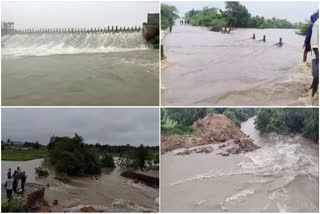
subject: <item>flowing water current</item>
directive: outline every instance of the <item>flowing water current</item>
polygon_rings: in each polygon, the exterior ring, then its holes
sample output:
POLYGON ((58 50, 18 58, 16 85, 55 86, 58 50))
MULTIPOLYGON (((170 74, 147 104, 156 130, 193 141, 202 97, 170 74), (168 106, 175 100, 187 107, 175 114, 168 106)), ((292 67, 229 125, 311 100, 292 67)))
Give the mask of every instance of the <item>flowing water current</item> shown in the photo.
POLYGON ((224 105, 233 106, 246 105, 261 106, 288 105, 318 105, 318 97, 313 98, 309 97, 308 89, 312 81, 310 61, 313 56, 309 56, 309 65, 302 63, 304 37, 296 34, 294 29, 237 29, 228 34, 224 34, 210 31, 206 28, 186 26, 174 26, 172 33, 167 34, 162 41, 166 60, 162 67, 162 105, 224 105), (275 45, 281 36, 284 43, 282 47, 275 45), (261 41, 263 35, 266 35, 266 42, 261 41), (254 33, 257 40, 250 39, 254 33))
POLYGON ((141 32, 127 33, 121 33, 66 33, 20 34, 6 35, 2 37, 2 101, 4 105, 91 105, 158 105, 159 97, 159 51, 149 48, 141 32))
POLYGON ((215 154, 219 151, 208 154, 193 154, 185 156, 176 155, 172 152, 164 154, 161 159, 162 168, 161 210, 165 212, 174 212, 178 211, 191 212, 222 212, 226 211, 233 212, 319 212, 319 160, 318 145, 311 141, 300 136, 294 136, 283 138, 276 134, 270 134, 260 135, 258 131, 254 129, 254 118, 251 118, 242 124, 242 130, 252 138, 257 145, 262 148, 245 154, 233 155, 225 157, 215 154))
POLYGON ((159 209, 159 189, 149 187, 139 183, 135 183, 131 180, 120 176, 122 171, 120 168, 110 169, 105 169, 102 175, 100 176, 89 178, 70 178, 70 183, 64 183, 54 178, 56 174, 51 169, 47 178, 40 178, 36 176, 34 168, 41 166, 43 159, 37 159, 23 162, 15 161, 2 161, 2 182, 6 181, 6 170, 9 168, 15 169, 18 165, 27 175, 27 182, 45 185, 50 184, 48 188, 45 191, 45 199, 48 201, 49 205, 52 205, 54 200, 58 200, 58 205, 55 206, 51 206, 52 212, 80 212, 81 207, 92 206, 98 210, 102 210, 105 212, 157 212, 159 209))

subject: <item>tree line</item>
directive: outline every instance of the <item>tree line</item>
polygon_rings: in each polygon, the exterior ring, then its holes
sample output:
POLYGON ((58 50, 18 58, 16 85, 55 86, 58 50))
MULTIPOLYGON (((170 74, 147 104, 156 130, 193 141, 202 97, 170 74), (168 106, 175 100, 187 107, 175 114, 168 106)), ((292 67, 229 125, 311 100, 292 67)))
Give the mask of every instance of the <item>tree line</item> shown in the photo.
MULTIPOLYGON (((205 7, 201 10, 197 10, 193 9, 187 12, 184 17, 185 20, 189 20, 190 24, 194 26, 202 26, 210 28, 211 30, 218 31, 222 30, 224 28, 256 28, 260 29, 269 28, 273 28, 292 29, 290 28, 300 29, 299 33, 305 35, 309 23, 292 23, 285 19, 280 19, 275 17, 271 18, 267 18, 263 16, 252 16, 244 5, 241 4, 237 1, 226 1, 225 4, 225 10, 220 9, 213 7, 205 7)), ((165 4, 161 4, 161 26, 163 30, 174 25, 175 20, 180 17, 177 15, 178 9, 174 6, 169 5, 165 4)))
POLYGON ((298 28, 297 24, 294 24, 285 19, 279 19, 275 17, 269 19, 262 16, 253 16, 250 14, 245 6, 236 1, 229 1, 225 3, 225 10, 220 9, 212 7, 206 7, 201 10, 194 10, 188 11, 185 15, 185 19, 188 19, 192 25, 209 27, 214 28, 230 27, 245 28, 298 28))
POLYGON ((282 135, 287 135, 291 133, 302 133, 304 137, 311 139, 318 143, 319 137, 318 130, 319 132, 319 114, 318 109, 308 108, 303 109, 299 108, 289 108, 283 109, 285 108, 277 109, 274 108, 270 109, 261 109, 259 110, 255 121, 255 125, 256 129, 262 133, 266 133, 275 132, 282 135))
POLYGON ((127 167, 134 169, 144 169, 146 160, 151 160, 155 162, 159 162, 159 147, 152 147, 141 145, 138 147, 128 145, 120 146, 115 146, 95 144, 86 144, 81 136, 76 134, 72 137, 51 137, 47 147, 49 155, 48 156, 48 163, 59 173, 74 176, 81 176, 101 174, 103 168, 115 168, 114 158, 115 156, 125 158, 130 163, 127 167))
POLYGON ((193 132, 191 127, 193 123, 199 119, 203 118, 209 114, 223 114, 233 121, 236 125, 240 127, 241 122, 245 121, 256 114, 256 109, 250 108, 161 108, 161 130, 162 134, 167 135, 177 134, 181 135, 190 134, 193 132))
POLYGON ((319 114, 318 109, 308 108, 283 108, 279 109, 273 108, 263 108, 259 109, 251 108, 161 108, 161 133, 164 135, 173 135, 171 134, 185 135, 192 134, 192 124, 199 119, 203 118, 209 114, 222 114, 232 120, 236 125, 240 127, 242 122, 246 121, 251 117, 256 116, 255 123, 255 128, 261 133, 267 133, 274 132, 283 135, 302 133, 304 137, 311 139, 316 142, 318 142, 319 136, 318 132, 319 128, 319 114))

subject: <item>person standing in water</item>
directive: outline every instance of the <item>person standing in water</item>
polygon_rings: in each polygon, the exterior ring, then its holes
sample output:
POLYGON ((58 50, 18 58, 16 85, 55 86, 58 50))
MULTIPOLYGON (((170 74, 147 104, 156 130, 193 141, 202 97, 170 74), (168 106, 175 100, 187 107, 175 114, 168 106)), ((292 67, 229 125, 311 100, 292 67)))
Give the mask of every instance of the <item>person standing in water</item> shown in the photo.
POLYGON ((11 176, 10 177, 12 176, 11 172, 11 168, 9 168, 7 173, 7 177, 11 176))
POLYGON ((13 182, 14 182, 11 175, 10 175, 6 181, 4 185, 6 190, 6 193, 8 201, 10 201, 12 198, 13 186, 13 182))
POLYGON ((304 49, 303 58, 303 62, 306 62, 307 60, 307 55, 309 51, 310 53, 311 49, 311 45, 310 43, 312 35, 313 29, 313 25, 318 19, 318 13, 314 13, 316 14, 313 14, 310 18, 311 21, 308 28, 306 36, 304 43, 304 49))
POLYGON ((312 60, 312 71, 313 81, 310 87, 311 90, 312 88, 312 98, 317 91, 319 82, 319 41, 319 19, 317 19, 317 21, 313 24, 311 40, 310 41, 310 45, 315 54, 315 58, 313 59, 312 60))

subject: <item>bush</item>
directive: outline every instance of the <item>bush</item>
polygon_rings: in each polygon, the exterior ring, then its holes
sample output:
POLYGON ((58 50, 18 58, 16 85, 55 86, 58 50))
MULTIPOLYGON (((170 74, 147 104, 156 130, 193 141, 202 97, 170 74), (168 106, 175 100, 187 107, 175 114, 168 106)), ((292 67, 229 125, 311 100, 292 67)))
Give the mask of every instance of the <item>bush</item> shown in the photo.
POLYGON ((235 112, 234 112, 230 110, 226 110, 223 114, 230 119, 239 127, 241 126, 241 123, 239 119, 236 115, 235 112))
POLYGON ((299 34, 304 35, 306 35, 308 30, 309 24, 307 23, 303 24, 302 23, 299 27, 299 34))
POLYGON ((37 167, 36 169, 35 167, 35 172, 39 177, 44 176, 45 177, 49 175, 48 171, 41 168, 42 167, 37 167))
POLYGON ((157 36, 153 38, 152 37, 151 42, 153 46, 153 48, 158 49, 159 49, 159 36, 157 36))
POLYGON ((56 171, 59 173, 64 173, 68 175, 77 176, 82 176, 101 173, 101 162, 96 151, 88 145, 83 143, 83 138, 75 134, 74 138, 66 137, 55 137, 51 139, 48 146, 49 156, 49 160, 50 164, 54 166, 56 171))
POLYGON ((102 166, 106 168, 115 168, 115 166, 114 161, 112 156, 106 153, 102 156, 101 163, 102 161, 102 166))
POLYGON ((263 133, 271 132, 275 132, 279 134, 286 135, 290 133, 302 133, 304 137, 309 138, 318 143, 319 135, 318 137, 319 121, 319 114, 317 109, 296 109, 290 108, 288 109, 260 109, 257 116, 255 123, 256 129, 263 133))
POLYGON ((25 206, 23 204, 20 200, 16 199, 12 199, 12 200, 9 201, 11 202, 2 202, 1 211, 4 212, 26 212, 25 206))

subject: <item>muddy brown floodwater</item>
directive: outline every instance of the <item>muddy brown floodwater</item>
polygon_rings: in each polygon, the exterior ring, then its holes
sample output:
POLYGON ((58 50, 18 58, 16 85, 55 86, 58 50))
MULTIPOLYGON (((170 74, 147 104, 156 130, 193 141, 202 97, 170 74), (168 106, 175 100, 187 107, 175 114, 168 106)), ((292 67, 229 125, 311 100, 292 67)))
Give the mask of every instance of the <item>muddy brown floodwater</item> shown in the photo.
POLYGON ((224 34, 210 31, 205 28, 186 26, 174 26, 172 32, 163 39, 164 51, 167 58, 161 75, 162 81, 162 105, 226 105, 230 106, 247 105, 261 106, 286 105, 318 105, 318 96, 312 99, 307 91, 312 81, 311 68, 306 64, 302 64, 302 58, 304 37, 296 34, 294 29, 238 29, 229 34, 224 34), (281 48, 275 45, 278 41, 282 36, 284 44, 281 48), (266 34, 266 43, 259 41, 266 34), (254 32, 257 40, 250 39, 254 32))
POLYGON ((161 156, 161 212, 168 212, 291 212, 319 212, 319 158, 318 145, 300 136, 284 138, 274 134, 261 135, 254 127, 254 118, 250 118, 247 122, 242 123, 242 130, 252 138, 257 145, 262 148, 248 153, 224 157, 216 154, 220 150, 207 154, 199 154, 195 153, 185 156, 175 155, 175 151, 166 153, 161 156))
POLYGON ((64 183, 54 179, 55 174, 52 170, 47 178, 40 178, 36 176, 34 168, 41 166, 42 159, 21 162, 17 161, 2 161, 2 182, 4 182, 6 177, 6 169, 10 168, 14 169, 19 165, 23 171, 26 171, 27 177, 27 182, 36 183, 44 185, 50 184, 49 188, 46 188, 45 193, 45 198, 51 207, 49 208, 54 212, 79 212, 82 207, 92 206, 98 210, 106 212, 158 212, 159 208, 159 190, 139 183, 134 183, 133 180, 125 178, 120 175, 122 171, 120 168, 110 169, 105 169, 102 175, 90 178, 70 178, 71 182, 69 183, 64 183), (58 205, 52 205, 54 200, 58 200, 58 205))

